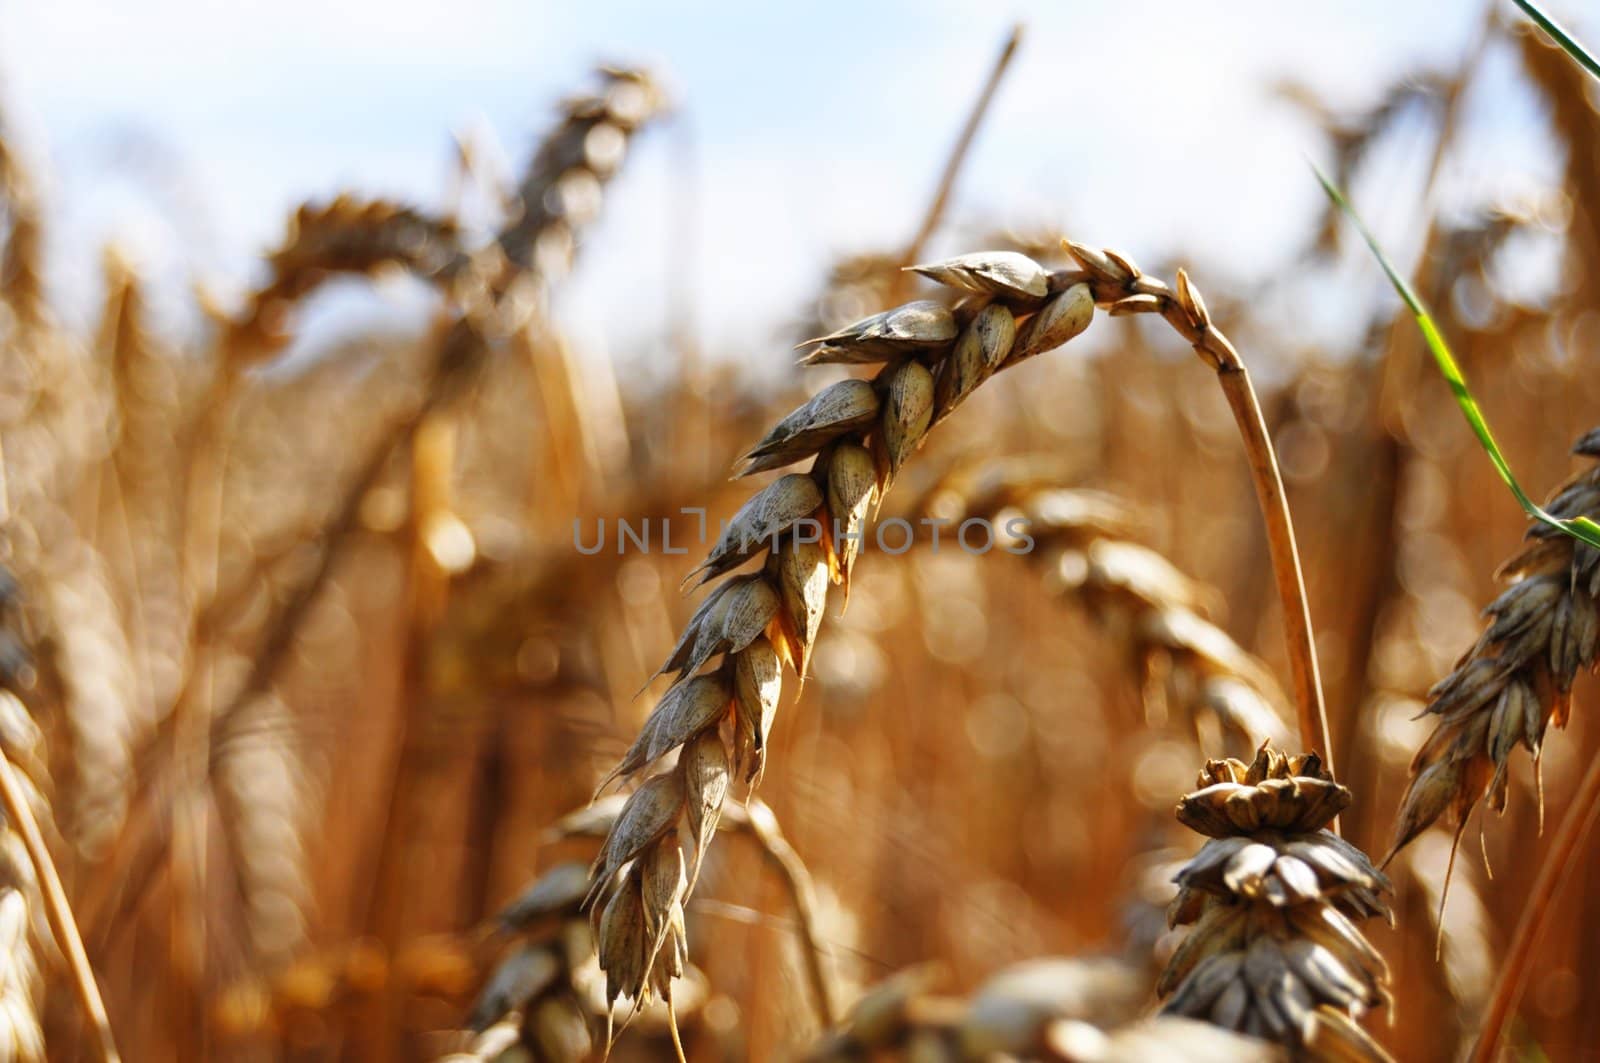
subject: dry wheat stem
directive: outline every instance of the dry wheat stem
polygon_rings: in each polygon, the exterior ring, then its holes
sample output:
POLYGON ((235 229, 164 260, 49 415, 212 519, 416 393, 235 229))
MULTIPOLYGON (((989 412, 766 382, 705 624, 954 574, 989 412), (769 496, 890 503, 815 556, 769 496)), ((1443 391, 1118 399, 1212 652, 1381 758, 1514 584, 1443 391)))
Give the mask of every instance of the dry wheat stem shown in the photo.
POLYGON ((1494 989, 1470 1058, 1471 1063, 1491 1063, 1497 1057, 1507 1024, 1525 989, 1531 963, 1555 908, 1555 900, 1576 868, 1581 845, 1600 813, 1600 758, 1593 758, 1589 763, 1572 803, 1564 815, 1532 887, 1521 908, 1521 915, 1499 970, 1494 989))
POLYGON ((87 1022, 95 1037, 100 1058, 107 1063, 120 1060, 106 1011, 75 920, 55 866, 8 755, 0 755, 0 806, 21 839, 37 878, 47 917, 56 941, 68 963, 75 994, 87 1022))

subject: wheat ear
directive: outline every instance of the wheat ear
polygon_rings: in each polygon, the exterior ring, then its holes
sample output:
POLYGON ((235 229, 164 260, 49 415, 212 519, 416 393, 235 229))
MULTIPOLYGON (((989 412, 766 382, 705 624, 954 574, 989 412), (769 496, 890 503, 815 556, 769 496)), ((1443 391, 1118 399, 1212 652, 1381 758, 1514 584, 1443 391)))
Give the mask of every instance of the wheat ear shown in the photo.
POLYGON ((1179 892, 1168 912, 1172 925, 1193 924, 1156 986, 1158 995, 1168 998, 1162 1013, 1197 1018, 1282 1045, 1301 1059, 1384 1061, 1390 1057, 1356 1024, 1367 1009, 1388 1002, 1388 967, 1355 926, 1357 920, 1389 912, 1383 898, 1391 886, 1363 853, 1325 828, 1351 800, 1350 790, 1334 782, 1315 754, 1290 758, 1263 746, 1250 765, 1234 760, 1210 761, 1200 775, 1197 790, 1182 798, 1176 811, 1181 822, 1210 839, 1178 875, 1179 892))
MULTIPOLYGON (((1485 797, 1496 811, 1505 810, 1510 757, 1519 745, 1531 751, 1537 767, 1547 726, 1564 727, 1570 712, 1572 684, 1580 671, 1594 668, 1600 628, 1600 551, 1538 523, 1528 529, 1529 545, 1500 567, 1499 574, 1513 583, 1483 610, 1490 622, 1453 671, 1429 691, 1427 712, 1439 721, 1412 761, 1410 781, 1396 818, 1390 856, 1447 812, 1460 831, 1473 807, 1485 797)), ((1600 464, 1573 477, 1557 489, 1545 508, 1557 518, 1600 517, 1600 464)), ((1600 460, 1599 427, 1576 441, 1574 454, 1600 460)))
POLYGON ((672 684, 611 777, 633 777, 676 750, 677 764, 645 781, 634 793, 595 864, 590 900, 600 932, 600 959, 611 1000, 668 994, 683 952, 682 902, 692 888, 735 775, 752 784, 759 778, 786 665, 804 676, 832 581, 846 591, 868 513, 933 426, 993 373, 1060 346, 1087 329, 1098 303, 1114 314, 1157 312, 1215 369, 1239 424, 1269 532, 1274 569, 1284 607, 1303 741, 1326 752, 1326 725, 1297 552, 1271 443, 1244 365, 1181 270, 1176 293, 1117 255, 1066 242, 1082 269, 1052 273, 1018 252, 985 252, 915 268, 918 272, 968 297, 954 305, 924 299, 883 312, 810 342, 803 364, 885 365, 871 380, 848 379, 833 385, 787 416, 743 456, 742 476, 814 459, 809 473, 782 475, 738 510, 707 558, 690 575, 715 580, 767 551, 761 571, 727 578, 700 604, 658 675, 672 674, 672 684), (719 667, 697 674, 719 654, 719 667))

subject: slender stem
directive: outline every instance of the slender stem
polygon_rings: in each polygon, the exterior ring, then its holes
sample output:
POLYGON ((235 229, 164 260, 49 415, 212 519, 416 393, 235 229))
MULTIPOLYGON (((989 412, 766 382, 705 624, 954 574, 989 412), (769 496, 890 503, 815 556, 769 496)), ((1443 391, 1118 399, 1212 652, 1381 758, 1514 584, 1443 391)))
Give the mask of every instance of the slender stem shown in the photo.
POLYGON ((1247 370, 1230 340, 1213 324, 1205 303, 1182 269, 1178 270, 1176 290, 1142 273, 1128 259, 1067 241, 1063 244, 1083 268, 1051 275, 1051 289, 1060 292, 1080 283, 1089 284, 1096 305, 1108 306, 1113 317, 1125 313, 1158 313, 1217 374, 1246 450, 1254 487, 1266 526, 1271 564, 1281 604, 1301 740, 1306 750, 1318 753, 1330 774, 1335 772, 1312 626, 1296 540, 1273 444, 1247 370))
POLYGON ((1600 812, 1600 758, 1592 758, 1553 840, 1549 853, 1542 863, 1505 956, 1469 1063, 1488 1063, 1496 1057, 1508 1022, 1524 990, 1531 961, 1554 911, 1554 901, 1576 867, 1581 843, 1600 812))
MULTIPOLYGON (((947 160, 935 192, 918 229, 899 257, 899 266, 906 267, 915 264, 926 244, 941 222, 956 181, 972 144, 1000 84, 1022 40, 1025 26, 1018 22, 1008 36, 947 160)), ((909 279, 905 274, 897 274, 892 282, 891 305, 903 301, 909 279)))
POLYGON ((805 966, 820 1024, 825 1029, 834 1026, 838 1013, 832 980, 827 969, 828 949, 819 931, 814 894, 810 875, 798 853, 782 833, 770 808, 756 798, 751 798, 747 806, 745 820, 752 836, 783 883, 795 913, 805 966))
POLYGON ((1335 771, 1313 633, 1295 534, 1272 442, 1246 367, 1218 368, 1218 380, 1227 399, 1244 442, 1256 494, 1266 525, 1274 577, 1282 608, 1301 740, 1305 747, 1318 753, 1331 774, 1335 771))
POLYGON ((69 966, 75 994, 98 1043, 100 1058, 106 1063, 118 1063, 120 1056, 114 1042, 109 1020, 73 915, 55 866, 8 756, 0 755, 0 806, 21 839, 37 879, 51 930, 69 966))

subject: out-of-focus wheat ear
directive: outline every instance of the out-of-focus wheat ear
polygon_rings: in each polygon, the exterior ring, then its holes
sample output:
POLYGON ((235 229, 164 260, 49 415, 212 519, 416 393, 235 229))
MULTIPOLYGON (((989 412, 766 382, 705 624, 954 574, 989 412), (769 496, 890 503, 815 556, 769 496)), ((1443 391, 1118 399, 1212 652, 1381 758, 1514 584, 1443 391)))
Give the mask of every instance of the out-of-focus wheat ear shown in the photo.
POLYGON ((269 356, 289 341, 288 320, 295 306, 336 274, 375 276, 385 269, 404 270, 428 282, 447 283, 468 263, 453 220, 430 217, 418 210, 386 200, 364 200, 342 194, 324 206, 303 203, 289 218, 287 235, 281 247, 267 257, 271 280, 252 294, 242 312, 232 321, 222 346, 239 364, 248 364, 269 356))
POLYGON ((909 507, 912 514, 954 526, 972 519, 983 520, 1001 536, 1013 520, 1021 520, 1033 545, 1023 556, 1041 571, 1044 589, 1060 599, 1080 605, 1105 630, 1128 647, 1122 656, 1132 664, 1136 688, 1147 692, 1155 681, 1167 692, 1167 704, 1189 718, 1197 735, 1205 731, 1208 717, 1216 718, 1232 751, 1249 752, 1265 742, 1282 743, 1290 735, 1283 696, 1265 664, 1247 652, 1204 615, 1220 594, 1185 575, 1158 553, 1127 539, 1139 527, 1128 504, 1101 492, 1063 486, 1061 475, 1033 460, 972 462, 935 480, 909 507))
POLYGON ((290 709, 270 694, 265 705, 255 710, 263 726, 219 747, 213 771, 221 826, 232 840, 229 849, 244 910, 244 925, 255 959, 263 968, 279 968, 304 948, 311 891, 302 834, 307 795, 305 774, 294 745, 280 737, 291 727, 290 709))
POLYGON ((518 183, 516 196, 520 213, 502 233, 498 242, 504 255, 517 268, 553 281, 570 268, 575 248, 577 230, 593 218, 599 209, 603 186, 621 167, 633 135, 664 112, 669 102, 662 88, 646 70, 602 67, 595 72, 600 83, 595 92, 575 95, 561 104, 556 124, 543 138, 518 183))

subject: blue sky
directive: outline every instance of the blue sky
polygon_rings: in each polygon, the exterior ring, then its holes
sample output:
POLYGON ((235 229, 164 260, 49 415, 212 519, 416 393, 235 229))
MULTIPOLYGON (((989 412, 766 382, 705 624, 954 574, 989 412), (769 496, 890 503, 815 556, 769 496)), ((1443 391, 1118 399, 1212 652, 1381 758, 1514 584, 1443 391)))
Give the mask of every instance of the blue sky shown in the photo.
MULTIPOLYGON (((1484 9, 1479 3, 1352 0, 1330 5, 1254 0, 1220 3, 806 3, 802 4, 435 2, 148 2, 140 4, 0 0, 0 80, 60 219, 54 275, 68 307, 87 305, 102 242, 116 238, 173 281, 194 275, 225 286, 249 282, 254 256, 281 237, 284 214, 297 201, 350 189, 436 203, 444 191, 452 132, 491 129, 515 168, 550 121, 550 102, 580 84, 595 60, 647 61, 666 75, 681 106, 679 129, 657 131, 631 158, 561 300, 562 319, 583 341, 633 349, 661 339, 667 288, 688 276, 708 347, 777 357, 772 330, 796 312, 834 253, 902 242, 914 225, 956 128, 1011 22, 1025 20, 1029 35, 978 144, 954 205, 953 219, 1059 223, 1079 239, 1113 244, 1145 260, 1185 247, 1247 278, 1277 266, 1318 200, 1302 157, 1318 145, 1307 124, 1267 90, 1274 80, 1292 75, 1336 103, 1359 104, 1396 72, 1446 64, 1472 38, 1484 9), (681 164, 686 138, 698 163, 687 178, 681 164)), ((1504 60, 1483 79, 1473 111, 1486 152, 1451 169, 1462 197, 1532 190, 1554 170, 1532 129, 1534 113, 1504 60)), ((1593 37, 1600 19, 1573 20, 1593 37)))

